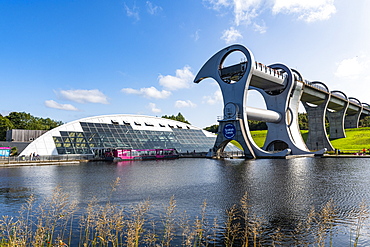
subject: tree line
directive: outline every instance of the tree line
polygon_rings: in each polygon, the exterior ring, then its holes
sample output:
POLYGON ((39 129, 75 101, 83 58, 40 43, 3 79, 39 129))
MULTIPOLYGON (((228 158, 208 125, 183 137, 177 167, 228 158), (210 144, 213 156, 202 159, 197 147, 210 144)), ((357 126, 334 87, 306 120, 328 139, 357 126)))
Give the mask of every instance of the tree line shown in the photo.
MULTIPOLYGON (((254 131, 255 130, 267 130, 267 126, 265 122, 250 120, 248 120, 248 123, 250 130, 254 131)), ((299 113, 298 118, 298 122, 300 130, 308 130, 308 118, 307 113, 299 113)), ((359 123, 359 127, 370 127, 370 116, 367 116, 362 119, 360 119, 359 123)), ((214 125, 204 128, 204 129, 213 133, 217 133, 219 124, 214 124, 214 125)), ((329 123, 326 118, 325 125, 327 129, 329 127, 329 123)))
MULTIPOLYGON (((250 130, 267 130, 267 126, 265 122, 252 120, 248 120, 248 122, 250 130)), ((298 119, 299 123, 299 126, 301 130, 308 130, 308 121, 307 114, 305 113, 299 113, 298 119)), ((161 117, 163 118, 170 119, 190 124, 190 122, 179 112, 176 116, 174 115, 165 115, 161 117)), ((215 124, 204 128, 204 130, 214 133, 217 133, 219 124, 215 124)))
MULTIPOLYGON (((5 141, 6 137, 6 131, 13 129, 40 130, 50 130, 63 124, 63 122, 54 120, 47 118, 35 117, 29 113, 21 112, 11 112, 6 116, 2 116, 0 113, 0 141, 5 141)), ((267 126, 265 122, 252 120, 248 120, 250 130, 267 130, 267 126)), ((298 118, 299 128, 302 130, 308 130, 308 118, 307 113, 299 113, 298 118)), ((190 124, 190 123, 180 112, 176 115, 165 115, 161 117, 163 118, 170 119, 190 124)), ((370 127, 370 116, 366 116, 365 118, 361 119, 359 123, 360 127, 370 127)), ((204 128, 204 129, 213 133, 217 133, 219 124, 215 124, 210 126, 204 128)), ((326 121, 326 127, 328 127, 328 121, 326 121)))
MULTIPOLYGON (((259 130, 267 130, 267 126, 265 122, 253 120, 248 120, 249 129, 252 131, 259 130)), ((307 113, 299 113, 298 118, 299 128, 302 130, 308 130, 308 120, 307 113)), ((216 124, 205 128, 204 129, 213 133, 217 133, 219 124, 216 124)))
POLYGON ((47 118, 35 117, 29 113, 23 112, 12 112, 5 116, 0 115, 0 141, 5 141, 6 137, 6 130, 16 129, 37 130, 50 130, 63 124, 63 122, 54 120, 47 118))
MULTIPOLYGON (((6 116, 0 115, 0 141, 6 141, 6 131, 9 130, 14 129, 37 130, 50 130, 63 124, 65 124, 61 121, 58 121, 47 118, 35 117, 29 113, 23 112, 11 112, 6 116)), ((180 112, 176 115, 165 115, 161 117, 170 119, 190 124, 180 112)))
POLYGON ((179 112, 178 115, 174 116, 176 115, 170 115, 172 116, 165 115, 161 117, 164 118, 174 120, 181 122, 183 122, 190 125, 190 122, 186 120, 184 116, 179 112))

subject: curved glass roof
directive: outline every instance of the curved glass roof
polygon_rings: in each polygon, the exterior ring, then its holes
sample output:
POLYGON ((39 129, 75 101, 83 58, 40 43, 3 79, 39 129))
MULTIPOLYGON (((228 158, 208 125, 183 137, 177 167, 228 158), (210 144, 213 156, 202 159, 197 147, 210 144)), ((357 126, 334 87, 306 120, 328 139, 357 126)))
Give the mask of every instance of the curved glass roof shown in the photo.
MULTIPOLYGON (((34 152, 40 155, 86 154, 97 154, 99 150, 115 148, 138 149, 175 148, 179 153, 196 152, 207 152, 214 146, 216 135, 191 125, 176 121, 162 118, 145 116, 131 115, 108 115, 82 119, 71 122, 58 127, 48 132, 41 136, 33 142, 23 151, 21 155, 28 155, 34 152)), ((227 146, 226 151, 240 151, 236 147, 231 144, 227 146)))

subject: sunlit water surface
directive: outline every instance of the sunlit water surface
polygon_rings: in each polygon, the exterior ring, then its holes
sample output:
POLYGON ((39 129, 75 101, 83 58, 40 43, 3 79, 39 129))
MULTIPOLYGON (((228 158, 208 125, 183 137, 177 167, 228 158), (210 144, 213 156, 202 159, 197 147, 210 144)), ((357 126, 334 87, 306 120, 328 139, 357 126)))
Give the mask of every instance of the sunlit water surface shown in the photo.
MULTIPOLYGON (((159 220, 172 195, 176 199, 177 212, 186 211, 190 217, 200 216, 202 202, 207 201, 206 214, 210 221, 216 217, 222 221, 225 217, 225 211, 235 204, 240 204, 240 200, 247 191, 253 213, 264 218, 267 229, 271 231, 278 228, 292 230, 300 220, 304 220, 313 206, 318 210, 332 198, 341 224, 347 224, 352 210, 357 210, 362 200, 370 206, 370 159, 328 158, 299 158, 284 160, 280 159, 236 160, 184 159, 165 161, 145 161, 112 163, 108 162, 91 162, 78 165, 64 165, 0 168, 0 215, 16 215, 20 208, 32 193, 39 201, 52 195, 54 189, 59 186, 79 203, 80 215, 94 196, 99 203, 105 204, 108 200, 118 205, 130 206, 149 199, 152 206, 151 215, 159 220), (111 196, 111 185, 118 176, 122 180, 111 196)), ((334 241, 337 246, 349 246, 352 232, 348 228, 342 227, 338 231, 334 241)), ((370 246, 370 233, 367 221, 360 238, 360 246, 370 246)))

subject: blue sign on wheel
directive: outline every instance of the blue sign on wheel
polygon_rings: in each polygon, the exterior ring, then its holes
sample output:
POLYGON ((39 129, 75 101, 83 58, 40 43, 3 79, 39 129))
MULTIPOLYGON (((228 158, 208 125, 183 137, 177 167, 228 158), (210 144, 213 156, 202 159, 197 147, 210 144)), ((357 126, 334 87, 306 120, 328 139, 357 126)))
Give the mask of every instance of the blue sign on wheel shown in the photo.
POLYGON ((9 147, 0 147, 0 156, 5 157, 9 157, 10 155, 11 148, 9 147))
POLYGON ((228 124, 226 124, 223 129, 223 133, 224 137, 228 139, 232 139, 236 134, 236 129, 234 125, 230 123, 228 124))

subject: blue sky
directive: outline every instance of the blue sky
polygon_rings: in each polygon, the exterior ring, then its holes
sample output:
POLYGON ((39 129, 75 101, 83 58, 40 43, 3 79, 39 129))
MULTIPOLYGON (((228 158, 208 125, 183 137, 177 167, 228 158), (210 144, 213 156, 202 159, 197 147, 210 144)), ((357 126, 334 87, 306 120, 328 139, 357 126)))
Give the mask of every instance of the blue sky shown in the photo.
MULTIPOLYGON (((265 64, 283 63, 300 71, 305 79, 324 82, 332 90, 343 90, 348 96, 357 98, 363 102, 370 103, 370 74, 370 0, 347 1, 343 0, 178 0, 171 1, 155 0, 148 1, 114 0, 63 0, 29 0, 25 1, 5 0, 0 2, 0 83, 2 87, 0 99, 0 113, 5 116, 11 111, 26 112, 36 116, 67 122, 85 117, 107 114, 138 114, 155 116, 172 115, 180 112, 195 126, 204 127, 217 123, 217 116, 222 115, 222 99, 217 85, 210 78, 194 85, 193 78, 201 67, 214 53, 231 44, 242 44, 252 51, 256 60, 265 64)), ((251 106, 264 107, 261 97, 250 93, 248 102, 251 106)))

